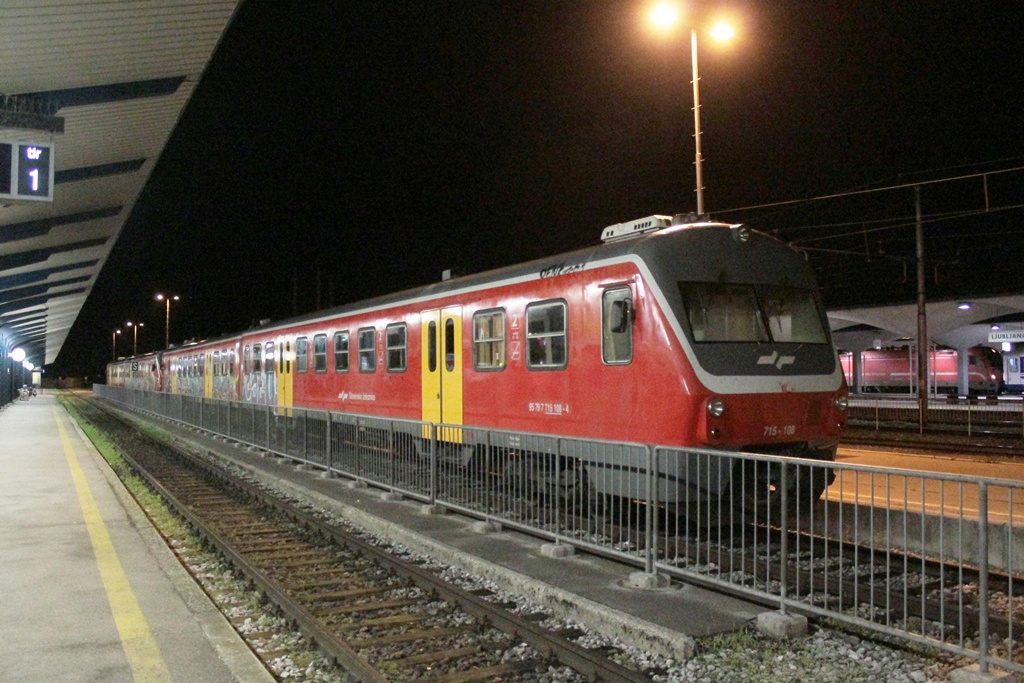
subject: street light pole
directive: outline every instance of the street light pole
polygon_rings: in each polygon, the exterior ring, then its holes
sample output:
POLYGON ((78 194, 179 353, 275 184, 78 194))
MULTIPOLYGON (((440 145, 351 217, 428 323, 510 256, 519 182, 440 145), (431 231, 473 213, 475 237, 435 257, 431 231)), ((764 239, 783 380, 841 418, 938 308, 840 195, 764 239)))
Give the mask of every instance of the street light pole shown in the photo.
POLYGON ((692 77, 694 108, 695 144, 696 151, 695 156, 696 186, 697 213, 699 217, 704 214, 702 163, 700 113, 698 60, 697 49, 697 34, 696 29, 691 29, 692 77))
POLYGON ((178 301, 181 299, 178 295, 166 295, 159 293, 155 297, 156 301, 165 301, 165 349, 169 348, 169 313, 171 300, 178 301))
MULTIPOLYGON (((695 26, 691 31, 691 54, 694 124, 696 192, 697 215, 704 215, 704 204, 703 161, 701 142, 701 135, 698 54, 697 45, 697 30, 695 26)), ((676 24, 678 17, 676 9, 668 3, 656 6, 650 14, 650 18, 654 25, 663 30, 669 30, 676 24)), ((711 31, 711 36, 720 41, 728 40, 733 37, 733 30, 725 24, 717 24, 711 31)))
POLYGON ((137 356, 137 338, 138 328, 144 326, 144 323, 133 323, 129 320, 125 325, 133 328, 133 356, 137 356))
POLYGON ((116 351, 116 341, 117 335, 121 334, 121 329, 117 329, 112 332, 112 360, 115 361, 117 360, 116 351))

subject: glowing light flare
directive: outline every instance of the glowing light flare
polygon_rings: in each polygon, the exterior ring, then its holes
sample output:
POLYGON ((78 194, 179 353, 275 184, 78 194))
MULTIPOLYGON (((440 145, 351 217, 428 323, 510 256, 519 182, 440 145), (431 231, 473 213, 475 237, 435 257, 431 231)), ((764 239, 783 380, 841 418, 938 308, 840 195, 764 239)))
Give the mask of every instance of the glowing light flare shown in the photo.
POLYGON ((727 24, 719 22, 710 30, 710 35, 717 40, 722 41, 727 41, 731 39, 735 36, 735 31, 727 24))
POLYGON ((669 30, 679 21, 679 12, 675 7, 669 4, 664 3, 655 6, 650 12, 649 17, 652 25, 660 30, 669 30))
POLYGON ((19 347, 12 350, 9 355, 12 360, 17 363, 20 363, 24 361, 26 357, 26 352, 21 348, 19 347))

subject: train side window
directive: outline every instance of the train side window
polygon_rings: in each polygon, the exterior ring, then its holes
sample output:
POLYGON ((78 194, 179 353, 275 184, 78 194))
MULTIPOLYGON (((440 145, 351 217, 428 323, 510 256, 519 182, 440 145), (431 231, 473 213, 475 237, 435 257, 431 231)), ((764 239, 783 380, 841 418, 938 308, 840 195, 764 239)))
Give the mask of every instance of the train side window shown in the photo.
POLYGON ((453 318, 448 318, 445 322, 444 336, 445 366, 447 371, 452 372, 455 367, 455 322, 453 318))
POLYGON ((266 373, 271 374, 276 372, 275 342, 266 342, 264 349, 264 369, 266 373))
POLYGON ((567 366, 567 304, 563 301, 532 303, 526 307, 527 346, 527 364, 529 368, 540 369, 561 369, 567 366))
POLYGON ((473 318, 473 350, 474 368, 478 370, 491 371, 504 369, 506 360, 505 355, 506 342, 505 337, 505 310, 492 310, 477 312, 473 318))
POLYGON ((428 372, 432 373, 437 370, 437 325, 435 321, 428 322, 428 351, 427 349, 428 372))
POLYGON ((249 345, 245 345, 243 351, 243 372, 248 375, 251 371, 251 350, 249 345))
POLYGON ((252 370, 254 373, 258 373, 262 372, 262 344, 253 344, 253 353, 252 370))
POLYGON ((387 326, 385 330, 386 360, 386 368, 388 372, 404 372, 407 366, 406 327, 405 323, 396 323, 387 326))
POLYGON ((213 372, 214 376, 221 376, 220 359, 220 351, 213 351, 213 372))
POLYGON ((308 370, 308 337, 300 337, 296 339, 295 344, 296 359, 295 368, 296 373, 306 373, 308 370))
POLYGON ((327 334, 318 334, 314 336, 313 352, 314 360, 314 373, 321 374, 326 373, 327 369, 327 334))
POLYGON ((349 350, 349 331, 341 331, 334 334, 334 364, 336 373, 347 373, 350 367, 349 350))
POLYGON ((236 353, 235 349, 230 349, 228 352, 228 372, 229 376, 234 376, 235 372, 236 353))
POLYGON ((205 377, 206 371, 205 367, 206 361, 206 352, 198 355, 198 375, 201 377, 205 377))
POLYGON ((371 373, 375 371, 375 328, 363 328, 358 331, 358 348, 359 372, 366 373, 371 373))
POLYGON ((631 287, 612 287, 605 290, 602 297, 602 347, 603 359, 606 364, 629 364, 633 359, 633 323, 635 314, 631 287))

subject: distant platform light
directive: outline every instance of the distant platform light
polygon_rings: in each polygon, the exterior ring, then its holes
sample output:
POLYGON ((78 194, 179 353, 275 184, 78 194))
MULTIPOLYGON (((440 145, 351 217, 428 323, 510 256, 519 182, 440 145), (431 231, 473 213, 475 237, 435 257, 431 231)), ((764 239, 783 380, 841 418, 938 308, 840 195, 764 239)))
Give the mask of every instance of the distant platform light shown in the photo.
POLYGON ((1001 326, 998 324, 992 324, 991 326, 991 330, 996 331, 1001 330, 1001 326))
POLYGON ((968 302, 961 302, 957 307, 961 310, 970 310, 972 305, 968 302))

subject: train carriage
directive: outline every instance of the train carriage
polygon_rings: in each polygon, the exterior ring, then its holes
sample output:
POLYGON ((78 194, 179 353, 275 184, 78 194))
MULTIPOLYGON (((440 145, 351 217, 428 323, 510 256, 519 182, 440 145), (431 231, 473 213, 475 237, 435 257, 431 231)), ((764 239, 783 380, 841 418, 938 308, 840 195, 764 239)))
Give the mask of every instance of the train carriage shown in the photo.
MULTIPOLYGON (((914 351, 908 348, 893 348, 861 351, 861 391, 880 393, 915 393, 917 388, 917 359, 914 351)), ((1000 392, 1000 374, 998 366, 998 353, 987 347, 974 347, 967 350, 967 371, 968 393, 975 395, 994 395, 1000 392)), ((958 351, 951 349, 936 349, 929 352, 928 386, 937 393, 957 394, 959 390, 958 351)), ((847 383, 853 387, 852 353, 843 351, 839 356, 847 383)))
POLYGON ((1016 348, 1003 354, 1004 372, 1003 374, 1005 391, 1013 393, 1024 393, 1024 348, 1021 348, 1021 344, 1018 343, 1014 345, 1016 348))
POLYGON ((619 441, 783 454, 832 460, 845 419, 846 387, 812 275, 802 256, 772 237, 736 225, 682 222, 663 215, 605 228, 600 245, 559 256, 438 283, 251 330, 234 337, 167 352, 177 383, 164 383, 165 391, 212 396, 212 384, 202 380, 210 358, 236 351, 238 400, 277 406, 316 408, 445 424, 463 459, 473 458, 472 427, 619 441))

